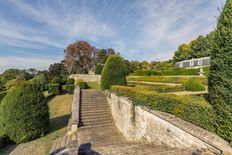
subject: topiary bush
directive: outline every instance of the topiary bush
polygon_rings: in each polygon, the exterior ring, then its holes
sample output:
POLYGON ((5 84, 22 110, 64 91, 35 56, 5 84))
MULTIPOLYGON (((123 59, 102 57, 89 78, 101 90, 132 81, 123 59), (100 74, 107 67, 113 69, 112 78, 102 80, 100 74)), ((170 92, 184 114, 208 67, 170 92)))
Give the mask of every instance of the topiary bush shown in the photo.
POLYGON ((75 81, 73 78, 69 78, 67 81, 66 85, 72 85, 76 82, 75 81))
POLYGON ((53 94, 56 95, 60 95, 61 93, 61 88, 60 84, 51 84, 50 83, 48 92, 53 94))
POLYGON ((73 85, 68 85, 67 88, 66 88, 69 94, 74 94, 75 87, 74 83, 73 85))
POLYGON ((44 74, 39 74, 41 75, 38 75, 32 79, 31 78, 31 82, 32 82, 42 91, 46 90, 47 88, 48 82, 44 74))
POLYGON ((204 91, 205 89, 205 87, 202 83, 192 79, 188 80, 184 83, 185 90, 188 91, 204 91))
POLYGON ((61 78, 59 77, 54 77, 51 82, 53 84, 61 84, 61 78))
POLYGON ((33 84, 29 82, 23 82, 10 89, 7 94, 2 101, 0 109, 1 109, 0 120, 3 125, 4 133, 12 140, 17 143, 26 142, 45 135, 49 128, 49 111, 46 99, 41 91, 33 84))
POLYGON ((126 70, 125 66, 122 61, 121 57, 117 55, 111 55, 107 60, 103 69, 101 76, 101 87, 103 90, 108 89, 109 89, 111 85, 127 85, 126 76, 125 70, 126 70))
POLYGON ((232 64, 232 36, 232 0, 227 0, 222 12, 218 19, 216 32, 215 30, 214 42, 211 53, 210 69, 209 78, 209 98, 210 102, 213 106, 217 114, 217 133, 222 135, 222 137, 226 139, 232 143, 232 64))

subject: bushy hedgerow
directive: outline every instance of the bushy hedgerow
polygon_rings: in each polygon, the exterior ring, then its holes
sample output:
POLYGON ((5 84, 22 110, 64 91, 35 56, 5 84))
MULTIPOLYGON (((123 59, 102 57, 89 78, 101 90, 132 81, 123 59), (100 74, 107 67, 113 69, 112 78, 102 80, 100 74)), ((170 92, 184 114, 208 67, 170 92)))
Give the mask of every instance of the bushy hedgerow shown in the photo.
POLYGON ((154 92, 141 90, 140 89, 136 89, 132 87, 118 86, 112 86, 111 89, 114 92, 118 95, 126 96, 130 98, 134 104, 139 105, 145 106, 151 109, 154 109, 173 114, 187 121, 203 128, 211 132, 216 132, 215 123, 215 118, 216 116, 210 104, 207 103, 205 99, 200 97, 194 96, 179 96, 168 94, 162 94, 154 92))
POLYGON ((201 83, 195 80, 191 79, 187 81, 184 83, 185 90, 188 91, 204 91, 205 90, 205 86, 201 83))
POLYGON ((192 79, 199 82, 205 84, 206 86, 207 82, 208 82, 206 77, 200 77, 202 76, 196 77, 176 77, 160 76, 150 76, 152 77, 146 76, 140 76, 136 77, 130 76, 128 77, 128 81, 136 81, 153 82, 170 83, 178 83, 183 84, 187 81, 191 79, 192 79))
POLYGON ((48 131, 49 127, 49 113, 48 108, 47 101, 43 94, 35 85, 30 82, 22 82, 18 84, 10 89, 7 94, 2 101, 0 107, 1 111, 0 118, 0 122, 3 126, 4 133, 12 140, 17 143, 30 141, 36 138, 41 137, 48 131))
POLYGON ((66 88, 69 94, 74 94, 75 86, 74 84, 70 85, 66 85, 68 86, 66 88))
POLYGON ((85 82, 81 79, 80 78, 77 82, 77 85, 82 89, 87 89, 88 87, 87 83, 85 82))
POLYGON ((98 63, 95 70, 95 74, 101 74, 101 73, 103 69, 103 65, 99 64, 98 63))
POLYGON ((59 84, 51 84, 50 83, 48 92, 53 94, 56 95, 60 95, 61 93, 61 85, 59 84))
POLYGON ((61 78, 59 77, 54 77, 51 82, 51 84, 61 84, 61 78))
POLYGON ((232 64, 232 36, 232 0, 227 0, 222 12, 218 19, 217 26, 215 33, 214 43, 212 48, 211 55, 209 79, 209 99, 215 110, 218 117, 216 121, 217 130, 217 134, 221 135, 232 143, 232 64))
POLYGON ((0 104, 2 100, 5 96, 7 92, 6 91, 2 91, 1 93, 0 91, 0 104))
POLYGON ((121 57, 117 55, 111 55, 107 60, 103 69, 101 76, 101 87, 103 90, 108 89, 109 89, 111 85, 125 85, 127 84, 126 77, 126 69, 124 63, 122 61, 121 57))

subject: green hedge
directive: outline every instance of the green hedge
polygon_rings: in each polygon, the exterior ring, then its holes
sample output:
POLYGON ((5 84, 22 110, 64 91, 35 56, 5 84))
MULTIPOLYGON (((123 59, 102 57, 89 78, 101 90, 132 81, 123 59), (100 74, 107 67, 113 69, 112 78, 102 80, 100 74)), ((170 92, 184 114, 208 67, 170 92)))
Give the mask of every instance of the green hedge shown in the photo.
POLYGON ((3 98, 4 98, 7 93, 6 91, 2 91, 1 93, 0 91, 0 102, 1 102, 3 98))
POLYGON ((118 86, 112 86, 110 90, 114 92, 118 95, 126 96, 130 98, 135 105, 140 105, 145 106, 151 109, 154 109, 173 114, 180 118, 196 125, 205 129, 209 131, 217 134, 222 137, 227 141, 232 142, 231 132, 232 126, 231 121, 232 123, 232 108, 226 105, 223 106, 213 107, 202 97, 198 96, 191 96, 189 95, 179 96, 168 94, 163 94, 147 91, 136 89, 132 87, 118 86), (219 114, 218 111, 222 111, 219 114))
POLYGON ((72 85, 76 82, 75 81, 73 78, 69 78, 67 81, 66 85, 72 85))
POLYGON ((54 77, 51 82, 53 84, 61 84, 61 82, 62 82, 60 77, 54 77))
POLYGON ((129 76, 128 79, 128 81, 137 81, 152 82, 169 83, 178 83, 183 84, 187 81, 191 79, 195 80, 196 81, 200 82, 206 85, 207 83, 208 82, 206 77, 200 77, 202 76, 196 77, 176 77, 160 76, 150 76, 152 77, 146 76, 129 76))
POLYGON ((0 124, 3 124, 4 133, 12 140, 17 143, 26 142, 45 135, 49 128, 49 111, 47 101, 42 92, 38 89, 36 85, 35 85, 30 82, 25 82, 18 84, 10 89, 7 94, 4 98, 1 103, 0 110, 0 124))
POLYGON ((77 85, 82 89, 87 89, 88 87, 87 83, 80 79, 80 80, 77 81, 77 85))
POLYGON ((60 84, 51 84, 50 83, 48 92, 53 94, 56 95, 60 95, 61 93, 61 88, 60 84))
MULTIPOLYGON (((160 71, 158 70, 141 70, 135 71, 135 73, 129 75, 134 76, 174 76, 191 75, 197 75, 195 76, 199 75, 199 73, 200 69, 198 68, 188 68, 190 69, 184 68, 174 68, 172 69, 160 71)), ((204 75, 206 75, 206 77, 209 73, 209 67, 203 67, 204 75)))
POLYGON ((192 79, 189 80, 184 83, 185 90, 188 91, 204 91, 205 90, 205 86, 201 83, 192 79))
POLYGON ((74 84, 70 85, 67 85, 66 88, 69 94, 74 94, 75 86, 74 84))

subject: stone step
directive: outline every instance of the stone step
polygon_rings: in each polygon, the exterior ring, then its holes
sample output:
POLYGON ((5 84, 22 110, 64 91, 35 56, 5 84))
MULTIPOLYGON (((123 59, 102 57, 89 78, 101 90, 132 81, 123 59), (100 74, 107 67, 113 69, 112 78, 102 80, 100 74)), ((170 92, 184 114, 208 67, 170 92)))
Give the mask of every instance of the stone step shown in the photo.
POLYGON ((81 116, 86 115, 84 116, 89 115, 97 115, 95 116, 102 114, 111 114, 110 110, 87 110, 89 111, 85 110, 83 111, 81 110, 80 112, 81 116))
POLYGON ((96 124, 92 125, 94 124, 87 126, 81 126, 79 129, 79 130, 88 129, 99 127, 107 127, 114 126, 114 123, 106 123, 104 124, 96 124))
POLYGON ((107 105, 83 105, 82 104, 81 109, 87 108, 91 109, 93 108, 96 109, 94 108, 102 109, 106 109, 104 108, 109 109, 109 106, 107 105))
POLYGON ((82 116, 81 115, 80 120, 93 119, 98 119, 105 118, 110 119, 108 118, 112 119, 112 115, 111 117, 110 113, 102 115, 90 115, 88 116, 84 115, 86 116, 82 116))
POLYGON ((84 122, 93 121, 103 121, 108 120, 112 120, 114 119, 110 116, 108 117, 88 117, 80 118, 80 121, 84 122))
POLYGON ((101 125, 106 124, 111 124, 109 123, 113 124, 114 123, 113 120, 101 120, 103 121, 99 120, 100 121, 88 121, 82 122, 82 125, 85 126, 100 125, 103 124, 101 125))
POLYGON ((85 114, 94 113, 105 113, 110 112, 109 109, 82 109, 81 112, 81 114, 87 113, 85 114))

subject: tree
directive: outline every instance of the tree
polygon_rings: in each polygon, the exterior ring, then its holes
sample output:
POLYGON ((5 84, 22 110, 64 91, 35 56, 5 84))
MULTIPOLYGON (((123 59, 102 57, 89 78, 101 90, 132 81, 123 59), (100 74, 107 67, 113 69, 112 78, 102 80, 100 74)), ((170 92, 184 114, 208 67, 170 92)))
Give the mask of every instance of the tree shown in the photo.
POLYGON ((105 64, 106 61, 109 56, 118 53, 116 52, 115 51, 115 50, 111 48, 107 48, 109 49, 101 49, 99 53, 97 63, 104 64, 105 64))
POLYGON ((173 59, 174 62, 182 61, 183 60, 187 60, 192 58, 192 54, 193 52, 190 46, 191 45, 185 44, 183 44, 179 46, 177 51, 175 53, 173 59))
POLYGON ((3 128, 6 135, 12 140, 17 143, 29 141, 42 136, 48 131, 49 127, 49 113, 48 108, 47 101, 43 94, 35 85, 30 82, 21 82, 21 83, 10 89, 7 94, 2 101, 0 109, 1 111, 0 116, 1 124, 3 124, 3 128))
POLYGON ((48 70, 48 80, 51 81, 54 77, 58 76, 62 78, 66 77, 67 73, 67 69, 65 65, 61 62, 59 63, 57 63, 51 64, 48 70))
POLYGON ((85 74, 92 70, 94 70, 98 57, 99 50, 94 47, 87 42, 85 41, 77 41, 67 46, 64 51, 64 62, 67 67, 69 73, 80 73, 85 74))
POLYGON ((127 84, 126 79, 126 75, 125 70, 126 70, 125 66, 122 61, 122 58, 120 56, 116 55, 111 55, 107 60, 102 72, 101 77, 101 87, 103 90, 108 89, 109 89, 111 85, 125 85, 127 84))
POLYGON ((161 71, 164 70, 168 70, 173 68, 173 61, 172 60, 169 60, 165 61, 155 61, 151 63, 154 65, 154 69, 161 71))
POLYGON ((42 91, 46 90, 48 85, 48 82, 45 75, 44 74, 40 74, 36 76, 30 81, 32 82, 42 91))
POLYGON ((232 0, 227 0, 223 10, 217 22, 217 27, 214 38, 214 45, 211 52, 211 64, 209 78, 209 98, 210 102, 215 110, 217 118, 215 126, 217 127, 216 132, 224 138, 230 142, 232 142, 232 84, 232 28, 232 0))

